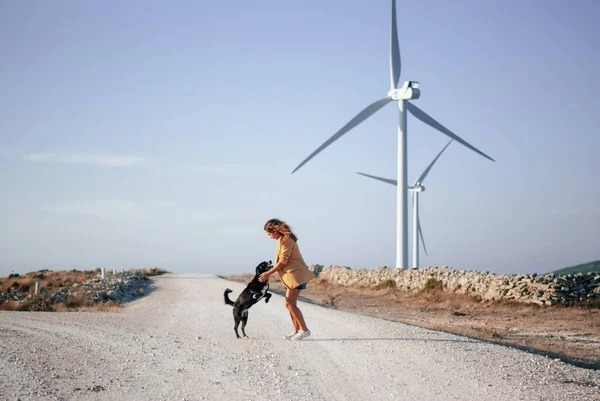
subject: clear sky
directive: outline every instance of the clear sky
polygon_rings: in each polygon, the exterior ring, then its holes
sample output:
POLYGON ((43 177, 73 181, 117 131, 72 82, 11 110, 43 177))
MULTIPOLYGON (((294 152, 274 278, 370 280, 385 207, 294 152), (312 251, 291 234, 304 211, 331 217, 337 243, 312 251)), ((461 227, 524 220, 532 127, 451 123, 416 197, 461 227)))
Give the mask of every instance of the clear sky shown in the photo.
MULTIPOLYGON (((220 1, 165 1, 0 1, 0 275, 43 269, 161 267, 176 272, 246 273, 261 261, 274 258, 276 244, 263 233, 263 222, 274 216, 288 221, 296 231, 306 263, 373 269, 396 264, 396 187, 355 175, 356 170, 396 179, 397 108, 392 103, 342 138, 291 176, 292 169, 368 104, 387 95, 389 88, 390 0, 220 1)), ((421 254, 421 266, 442 266, 499 273, 544 272, 600 258, 600 138, 597 121, 600 108, 600 2, 593 0, 399 0, 397 6, 402 78, 421 82, 421 98, 414 103, 497 161, 491 162, 458 144, 452 144, 430 172, 421 199, 421 222, 429 255, 421 254)), ((448 138, 409 116, 408 180, 412 183, 445 144, 448 138)))

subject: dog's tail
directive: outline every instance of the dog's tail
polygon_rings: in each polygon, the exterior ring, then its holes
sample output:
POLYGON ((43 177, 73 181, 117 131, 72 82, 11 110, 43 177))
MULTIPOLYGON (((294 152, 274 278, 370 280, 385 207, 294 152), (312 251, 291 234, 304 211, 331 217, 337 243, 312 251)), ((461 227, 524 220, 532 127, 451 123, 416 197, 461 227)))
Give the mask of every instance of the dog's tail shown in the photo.
POLYGON ((229 295, 232 291, 231 289, 227 288, 224 292, 224 300, 225 304, 233 306, 234 304, 234 302, 230 300, 229 295))

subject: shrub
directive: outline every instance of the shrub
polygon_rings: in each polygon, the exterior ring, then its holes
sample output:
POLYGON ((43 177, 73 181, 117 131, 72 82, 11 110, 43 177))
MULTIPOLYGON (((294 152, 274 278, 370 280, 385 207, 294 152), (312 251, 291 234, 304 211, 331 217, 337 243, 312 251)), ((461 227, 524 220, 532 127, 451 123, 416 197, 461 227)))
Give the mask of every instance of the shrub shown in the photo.
POLYGON ((168 273, 170 273, 169 272, 163 269, 157 267, 153 267, 155 268, 150 269, 148 273, 149 276, 153 276, 162 275, 168 273))
POLYGON ((444 286, 442 281, 434 279, 435 278, 431 278, 427 280, 423 289, 423 292, 430 292, 439 291, 443 290, 444 286))
POLYGON ((379 289, 394 288, 396 287, 396 283, 395 281, 390 279, 387 279, 383 281, 375 286, 375 289, 379 289))
POLYGON ((64 305, 66 308, 71 309, 76 309, 85 306, 89 306, 90 302, 86 300, 82 293, 78 293, 80 294, 76 294, 72 295, 65 300, 64 305))
POLYGON ((42 311, 44 312, 49 311, 53 311, 52 304, 49 299, 48 299, 44 297, 34 297, 28 301, 26 306, 26 310, 33 311, 42 311))
POLYGON ((23 293, 28 292, 32 287, 34 284, 34 283, 30 281, 27 281, 23 282, 15 282, 12 287, 18 292, 23 293))
POLYGON ((5 300, 1 305, 0 303, 1 310, 8 311, 22 311, 23 309, 22 303, 8 300, 5 300))
POLYGON ((313 264, 313 269, 312 271, 315 276, 319 276, 319 275, 322 271, 324 267, 323 265, 315 264, 314 266, 313 264))
POLYGON ((444 286, 442 282, 433 278, 429 278, 425 284, 421 292, 426 300, 434 302, 441 302, 444 297, 444 286))

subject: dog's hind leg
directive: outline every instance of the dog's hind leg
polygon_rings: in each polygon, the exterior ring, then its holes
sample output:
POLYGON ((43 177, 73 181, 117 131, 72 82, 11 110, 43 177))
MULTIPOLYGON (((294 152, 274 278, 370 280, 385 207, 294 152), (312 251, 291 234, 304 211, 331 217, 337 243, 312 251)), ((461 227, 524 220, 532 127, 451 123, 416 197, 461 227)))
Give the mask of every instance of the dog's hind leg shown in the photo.
POLYGON ((241 318, 234 313, 234 321, 235 322, 234 326, 234 330, 237 338, 239 339, 241 338, 238 332, 238 327, 240 323, 241 318))
POLYGON ((265 303, 268 303, 270 299, 272 294, 270 293, 266 293, 265 296, 265 303))
POLYGON ((249 338, 248 337, 245 332, 245 327, 247 323, 248 317, 248 310, 246 309, 245 308, 242 312, 241 317, 242 327, 241 325, 241 330, 245 338, 249 338))

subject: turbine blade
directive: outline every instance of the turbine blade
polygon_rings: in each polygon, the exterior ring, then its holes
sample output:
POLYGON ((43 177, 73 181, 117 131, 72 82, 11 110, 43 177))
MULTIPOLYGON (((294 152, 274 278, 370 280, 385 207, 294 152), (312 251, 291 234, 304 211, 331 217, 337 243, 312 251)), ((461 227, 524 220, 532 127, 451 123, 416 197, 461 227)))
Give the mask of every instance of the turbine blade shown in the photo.
POLYGON ((356 175, 357 174, 374 179, 393 185, 397 186, 397 181, 395 180, 384 178, 367 174, 359 172, 356 172, 356 175))
POLYGON ((439 153, 430 164, 423 172, 415 182, 412 186, 416 186, 418 184, 422 184, 422 183, 428 174, 430 170, 437 160, 454 139, 451 139, 439 153))
POLYGON ((424 240, 421 228, 420 222, 420 218, 417 216, 418 234, 422 244, 425 253, 427 256, 427 251, 424 240))
POLYGON ((391 101, 393 99, 386 97, 375 102, 368 106, 358 114, 323 144, 312 153, 293 170, 292 174, 302 167, 305 164, 329 145, 365 120, 391 101))
POLYGON ((406 101, 406 106, 407 110, 417 118, 426 124, 450 137, 472 150, 486 158, 492 161, 496 161, 490 157, 465 141, 442 125, 422 110, 410 102, 406 101))
POLYGON ((390 61, 390 67, 391 89, 397 89, 400 77, 401 69, 401 61, 398 38, 397 27, 396 5, 396 1, 392 0, 392 11, 391 34, 390 61))

